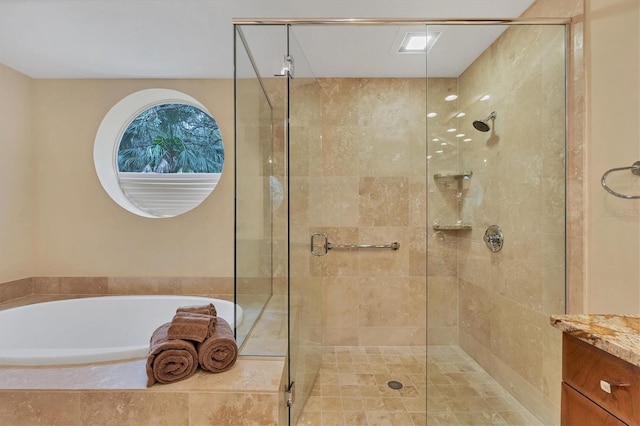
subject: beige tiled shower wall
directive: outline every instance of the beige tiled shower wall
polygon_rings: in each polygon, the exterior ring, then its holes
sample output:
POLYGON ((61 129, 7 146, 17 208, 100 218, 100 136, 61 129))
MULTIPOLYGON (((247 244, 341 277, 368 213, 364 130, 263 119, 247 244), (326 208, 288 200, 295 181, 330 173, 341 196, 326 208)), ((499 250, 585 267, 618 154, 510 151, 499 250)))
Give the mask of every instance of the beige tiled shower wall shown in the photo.
MULTIPOLYGON (((473 225, 470 231, 446 231, 435 241, 446 241, 457 253, 459 345, 545 424, 555 424, 559 421, 560 334, 548 327, 550 313, 564 312, 565 306, 565 34, 563 27, 520 26, 510 28, 459 77, 457 107, 467 115, 450 125, 473 140, 457 144, 459 148, 440 163, 430 161, 430 174, 438 167, 448 170, 457 155, 457 170, 471 170, 473 175, 464 188, 461 202, 444 200, 458 216, 454 219, 473 225), (495 224, 502 228, 506 242, 501 252, 492 254, 482 240, 486 227, 495 224), (482 134, 472 127, 473 119, 485 119, 494 110, 498 114, 491 131, 482 134), (492 97, 483 103, 478 99, 487 93, 492 97)), ((571 175, 568 187, 571 194, 575 194, 576 176, 571 175)), ((578 152, 572 140, 569 144, 570 156, 578 152)), ((430 212, 437 212, 437 207, 431 207, 430 212)), ((429 217, 433 223, 439 217, 429 217)))
POLYGON ((428 135, 427 139, 429 162, 427 177, 428 195, 427 209, 428 213, 427 243, 428 307, 428 345, 458 345, 458 240, 455 232, 434 230, 432 225, 456 225, 461 219, 459 192, 463 181, 458 178, 433 179, 433 175, 460 172, 458 145, 462 138, 456 137, 459 132, 447 131, 457 127, 455 116, 459 111, 457 102, 448 102, 444 100, 447 96, 458 94, 458 78, 428 78, 427 114, 438 114, 428 118, 427 129, 428 135))
POLYGON ((320 80, 322 103, 322 151, 320 180, 322 205, 320 230, 326 232, 332 244, 388 244, 396 241, 400 243, 400 250, 332 250, 324 257, 318 274, 322 275, 323 325, 323 345, 426 345, 426 246, 425 242, 426 204, 425 172, 426 168, 425 133, 426 84, 424 79, 347 78, 320 80))
POLYGON ((564 30, 560 27, 527 26, 510 28, 459 77, 460 105, 469 105, 466 111, 470 119, 464 121, 461 130, 474 138, 460 149, 460 168, 473 170, 474 174, 465 197, 462 216, 474 226, 471 232, 459 235, 460 345, 491 373, 509 378, 515 385, 509 390, 526 399, 537 393, 537 401, 531 401, 531 405, 544 403, 542 396, 553 399, 557 391, 559 357, 556 334, 548 326, 549 314, 564 311, 564 217, 565 81, 564 30), (485 247, 482 237, 487 227, 494 224, 501 226, 505 239, 503 250, 494 254, 485 247), (491 132, 479 133, 471 127, 471 118, 487 116, 492 110, 498 113, 491 132), (557 358, 545 361, 543 353, 556 352, 557 358), (492 98, 484 102, 473 102, 486 93, 492 98))

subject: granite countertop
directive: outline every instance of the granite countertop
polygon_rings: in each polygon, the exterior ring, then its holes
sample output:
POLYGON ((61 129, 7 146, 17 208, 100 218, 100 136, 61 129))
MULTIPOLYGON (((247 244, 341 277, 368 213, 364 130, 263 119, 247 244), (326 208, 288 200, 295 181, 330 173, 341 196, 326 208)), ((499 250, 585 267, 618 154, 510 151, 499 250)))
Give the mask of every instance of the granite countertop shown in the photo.
POLYGON ((574 315, 552 315, 550 321, 553 326, 568 334, 605 351, 636 366, 640 367, 640 316, 629 315, 578 314, 574 315))

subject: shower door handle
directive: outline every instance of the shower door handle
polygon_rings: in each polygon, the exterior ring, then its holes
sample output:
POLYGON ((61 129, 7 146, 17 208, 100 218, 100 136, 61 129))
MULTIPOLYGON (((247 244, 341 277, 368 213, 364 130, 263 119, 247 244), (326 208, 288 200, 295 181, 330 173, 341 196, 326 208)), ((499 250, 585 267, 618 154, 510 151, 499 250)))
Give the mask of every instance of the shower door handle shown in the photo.
POLYGON ((311 254, 315 256, 325 256, 329 250, 335 250, 344 249, 348 250, 357 249, 386 249, 397 250, 401 247, 398 241, 388 244, 367 244, 345 245, 333 244, 328 241, 328 237, 326 233, 319 232, 311 233, 311 242, 310 244, 311 254))
POLYGON ((311 254, 315 256, 323 256, 327 254, 329 245, 328 241, 328 237, 326 233, 316 232, 311 234, 311 254))

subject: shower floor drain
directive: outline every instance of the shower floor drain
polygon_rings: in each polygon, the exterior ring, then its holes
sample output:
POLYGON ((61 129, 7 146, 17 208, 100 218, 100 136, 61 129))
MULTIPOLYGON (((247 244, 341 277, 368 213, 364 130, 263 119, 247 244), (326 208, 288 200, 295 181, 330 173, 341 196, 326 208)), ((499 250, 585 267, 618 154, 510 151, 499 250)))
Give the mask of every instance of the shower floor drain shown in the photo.
POLYGON ((401 382, 392 380, 393 381, 389 381, 387 384, 391 389, 398 390, 403 388, 403 384, 401 382))

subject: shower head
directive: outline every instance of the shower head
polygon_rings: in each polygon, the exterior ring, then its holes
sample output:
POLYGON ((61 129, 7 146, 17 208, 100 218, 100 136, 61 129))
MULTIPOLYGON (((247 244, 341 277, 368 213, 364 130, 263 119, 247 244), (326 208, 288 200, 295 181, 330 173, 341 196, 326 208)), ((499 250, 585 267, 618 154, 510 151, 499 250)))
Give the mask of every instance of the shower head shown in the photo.
POLYGON ((488 123, 489 120, 494 121, 497 115, 496 111, 493 111, 486 119, 482 120, 475 120, 473 123, 474 128, 482 132, 487 132, 491 129, 488 123))

